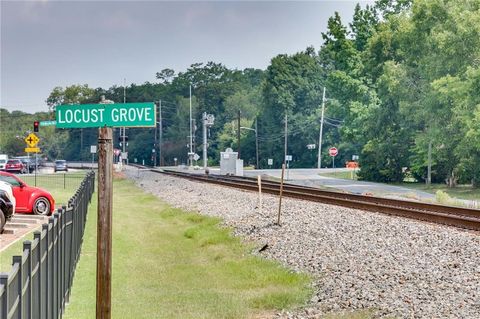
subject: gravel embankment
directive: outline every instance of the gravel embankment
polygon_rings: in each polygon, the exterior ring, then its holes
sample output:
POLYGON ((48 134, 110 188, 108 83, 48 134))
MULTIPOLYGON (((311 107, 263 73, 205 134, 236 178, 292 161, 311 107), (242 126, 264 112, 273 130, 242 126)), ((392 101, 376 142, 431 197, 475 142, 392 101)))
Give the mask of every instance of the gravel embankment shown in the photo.
POLYGON ((272 258, 293 269, 310 273, 314 278, 315 293, 305 309, 291 313, 283 312, 274 318, 318 318, 325 313, 363 309, 376 309, 375 317, 420 318, 480 318, 480 238, 478 234, 441 226, 373 213, 292 199, 283 200, 282 227, 275 225, 278 208, 278 198, 268 195, 263 195, 263 210, 258 209, 258 194, 235 190, 215 185, 198 183, 148 172, 139 172, 135 169, 129 169, 126 174, 143 188, 176 207, 212 216, 223 217, 225 225, 233 227, 236 235, 256 242, 261 246, 268 242, 268 248, 260 254, 272 258))

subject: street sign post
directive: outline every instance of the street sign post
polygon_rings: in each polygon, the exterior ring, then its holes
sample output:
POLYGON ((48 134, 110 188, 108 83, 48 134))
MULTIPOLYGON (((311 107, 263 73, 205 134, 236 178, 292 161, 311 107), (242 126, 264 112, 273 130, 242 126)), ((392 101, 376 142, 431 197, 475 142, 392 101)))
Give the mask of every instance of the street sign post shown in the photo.
MULTIPOLYGON (((112 250, 112 224, 113 170, 113 136, 112 127, 156 127, 156 108, 153 102, 143 103, 130 103, 116 104, 102 96, 99 104, 67 105, 56 106, 56 128, 88 128, 95 127, 99 128, 98 145, 98 186, 97 251, 96 310, 96 318, 107 319, 111 318, 111 282, 112 250)), ((118 149, 116 156, 122 154, 118 149)), ((125 137, 122 144, 125 148, 125 137)), ((34 141, 25 140, 29 143, 34 141)), ((28 144, 32 147, 36 146, 28 144)))
POLYGON ((339 155, 338 154, 338 149, 335 147, 331 147, 329 150, 329 154, 332 158, 332 167, 335 168, 334 162, 335 156, 339 155))
POLYGON ((91 169, 93 170, 94 158, 94 157, 97 152, 97 145, 91 145, 90 148, 90 152, 92 155, 91 169))
POLYGON ((48 126, 54 126, 56 125, 56 121, 40 121, 39 124, 41 127, 48 126))
POLYGON ((338 149, 334 147, 331 147, 329 150, 329 155, 333 157, 335 157, 338 153, 338 149))
POLYGON ((23 150, 27 153, 38 153, 40 152, 40 148, 36 147, 28 147, 23 150))
POLYGON ((71 105, 61 105, 56 107, 56 128, 77 128, 100 127, 155 127, 156 109, 152 101, 147 103, 135 103, 113 104, 93 104, 71 105))
POLYGON ((36 146, 40 140, 34 133, 30 133, 24 140, 30 148, 35 148, 36 146))

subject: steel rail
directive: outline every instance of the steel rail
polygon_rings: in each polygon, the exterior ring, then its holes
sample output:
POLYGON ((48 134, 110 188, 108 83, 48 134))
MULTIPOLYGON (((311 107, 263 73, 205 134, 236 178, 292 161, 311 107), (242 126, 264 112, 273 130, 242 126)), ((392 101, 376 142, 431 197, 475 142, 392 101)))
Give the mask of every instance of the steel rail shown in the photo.
MULTIPOLYGON (((480 231, 480 210, 474 209, 417 202, 345 193, 332 191, 328 191, 316 188, 289 184, 284 184, 283 194, 288 197, 357 209, 404 217, 431 222, 462 228, 480 231)), ((160 173, 185 178, 192 180, 199 181, 252 191, 258 191, 257 180, 252 178, 231 177, 216 175, 209 175, 191 174, 183 172, 165 170, 149 169, 153 172, 160 173)), ((274 181, 262 181, 262 191, 270 194, 279 195, 279 183, 274 181)))

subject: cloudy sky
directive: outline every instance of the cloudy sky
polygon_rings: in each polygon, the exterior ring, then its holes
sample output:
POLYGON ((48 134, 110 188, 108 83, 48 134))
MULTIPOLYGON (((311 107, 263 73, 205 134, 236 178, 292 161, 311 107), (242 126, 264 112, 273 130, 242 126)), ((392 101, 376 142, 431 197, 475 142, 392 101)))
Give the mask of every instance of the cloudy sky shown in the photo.
POLYGON ((326 30, 327 20, 337 10, 345 23, 350 22, 356 2, 360 2, 362 6, 373 1, 311 1, 307 2, 265 1, 194 1, 188 2, 142 1, 8 1, 0 0, 1 25, 0 78, 0 106, 12 110, 31 112, 48 110, 45 101, 53 87, 84 83, 94 88, 99 87, 108 88, 114 85, 122 86, 125 77, 127 85, 134 83, 155 82, 155 73, 167 67, 182 72, 192 63, 211 61, 220 62, 231 68, 242 69, 248 67, 265 69, 274 55, 285 53, 292 54, 312 45, 318 50, 322 42, 321 33, 326 30))

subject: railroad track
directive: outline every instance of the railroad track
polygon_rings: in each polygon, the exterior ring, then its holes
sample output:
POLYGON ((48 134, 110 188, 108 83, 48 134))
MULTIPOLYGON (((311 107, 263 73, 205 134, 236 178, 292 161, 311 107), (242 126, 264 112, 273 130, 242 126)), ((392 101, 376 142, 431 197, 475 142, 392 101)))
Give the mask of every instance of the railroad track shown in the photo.
MULTIPOLYGON (((317 202, 375 212, 404 217, 473 230, 480 231, 480 210, 476 209, 425 203, 369 196, 330 191, 310 187, 287 184, 283 184, 283 196, 317 202)), ((258 191, 257 178, 210 175, 191 174, 183 172, 154 169, 149 169, 153 172, 184 178, 192 180, 215 184, 252 191, 258 191)), ((262 180, 262 192, 278 195, 280 192, 280 183, 274 181, 262 180)))

